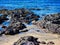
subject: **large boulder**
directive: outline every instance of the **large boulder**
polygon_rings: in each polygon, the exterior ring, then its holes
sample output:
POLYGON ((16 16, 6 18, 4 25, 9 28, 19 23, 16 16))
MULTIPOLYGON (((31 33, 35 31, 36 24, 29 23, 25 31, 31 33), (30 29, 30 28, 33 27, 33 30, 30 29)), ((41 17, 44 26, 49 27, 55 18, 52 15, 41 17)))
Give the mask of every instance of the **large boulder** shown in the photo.
POLYGON ((16 22, 18 23, 14 23, 9 26, 8 27, 3 30, 5 30, 4 34, 5 34, 8 35, 6 34, 12 35, 20 33, 22 31, 18 31, 23 29, 27 27, 26 26, 20 22, 16 22))
POLYGON ((40 42, 36 40, 39 39, 32 36, 24 36, 26 37, 21 37, 18 41, 13 44, 14 45, 39 45, 40 42))

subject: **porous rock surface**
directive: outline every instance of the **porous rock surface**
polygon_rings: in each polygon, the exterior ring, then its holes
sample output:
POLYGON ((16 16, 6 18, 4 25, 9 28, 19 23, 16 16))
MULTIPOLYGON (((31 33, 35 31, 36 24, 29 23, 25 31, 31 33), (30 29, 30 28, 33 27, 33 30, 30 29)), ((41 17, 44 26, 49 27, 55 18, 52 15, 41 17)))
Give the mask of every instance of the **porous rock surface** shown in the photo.
MULTIPOLYGON (((0 17, 1 17, 0 20, 1 20, 0 24, 2 24, 5 20, 9 19, 5 17, 9 16, 10 18, 10 22, 9 26, 5 27, 7 26, 2 26, 3 30, 4 31, 0 31, 0 35, 3 34, 13 34, 11 35, 19 33, 19 30, 21 30, 27 27, 26 26, 24 23, 30 24, 32 21, 38 21, 40 17, 41 16, 39 16, 35 14, 31 11, 29 11, 29 10, 24 8, 20 8, 20 9, 9 10, 5 9, 0 10, 0 14, 4 14, 1 16, 0 17)), ((25 30, 24 29, 24 31, 25 31, 25 30)))
POLYGON ((60 34, 60 13, 56 13, 58 14, 51 14, 44 17, 43 21, 41 21, 40 26, 45 29, 48 29, 49 32, 60 34))
POLYGON ((39 39, 32 36, 24 36, 26 37, 21 37, 18 41, 13 44, 14 45, 39 45, 39 41, 36 40, 39 39))

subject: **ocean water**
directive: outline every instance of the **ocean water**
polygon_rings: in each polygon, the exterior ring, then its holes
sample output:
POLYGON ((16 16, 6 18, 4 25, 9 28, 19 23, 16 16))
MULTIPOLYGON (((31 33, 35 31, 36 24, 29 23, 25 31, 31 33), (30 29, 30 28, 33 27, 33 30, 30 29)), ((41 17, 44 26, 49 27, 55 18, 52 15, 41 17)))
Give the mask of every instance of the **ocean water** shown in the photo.
POLYGON ((32 7, 37 8, 48 9, 46 10, 42 10, 38 13, 42 14, 41 13, 47 14, 45 13, 55 13, 60 12, 60 0, 0 0, 0 8, 15 9, 16 8, 24 8, 22 7, 27 8, 32 8, 32 7))
MULTIPOLYGON (((15 9, 16 8, 27 8, 25 9, 32 8, 41 8, 43 10, 37 11, 32 11, 34 12, 40 16, 47 14, 59 13, 60 11, 60 0, 0 0, 0 9, 4 9, 5 8, 11 10, 15 9)), ((9 22, 4 22, 3 24, 8 26, 9 24, 9 22)), ((1 26, 0 28, 1 30, 1 26)))

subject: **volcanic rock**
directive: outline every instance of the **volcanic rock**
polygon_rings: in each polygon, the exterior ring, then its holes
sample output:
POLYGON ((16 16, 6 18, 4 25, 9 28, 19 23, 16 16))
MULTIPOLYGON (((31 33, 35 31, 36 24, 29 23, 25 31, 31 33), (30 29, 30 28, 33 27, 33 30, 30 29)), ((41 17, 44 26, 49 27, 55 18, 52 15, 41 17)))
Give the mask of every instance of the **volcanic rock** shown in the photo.
POLYGON ((21 30, 27 27, 23 24, 19 22, 18 22, 16 23, 15 23, 9 26, 5 29, 5 31, 6 29, 5 34, 9 34, 13 35, 19 33, 19 30, 21 30))
MULTIPOLYGON (((36 21, 38 21, 40 17, 41 16, 39 16, 35 14, 33 14, 35 13, 29 10, 24 8, 19 8, 21 9, 8 10, 5 9, 1 10, 0 9, 0 14, 3 14, 3 16, 0 16, 0 23, 1 25, 4 21, 8 20, 7 16, 9 16, 10 20, 10 23, 8 27, 7 25, 6 29, 4 25, 2 28, 3 28, 3 32, 0 34, 4 34, 2 33, 7 34, 11 34, 11 35, 19 33, 19 31, 24 29, 25 27, 26 29, 26 25, 24 23, 30 24, 31 22, 35 20, 36 21)), ((26 30, 23 31, 26 32, 28 30, 24 31, 26 30)))
POLYGON ((0 24, 1 24, 6 21, 8 20, 7 15, 3 15, 1 16, 0 17, 0 24))
POLYGON ((32 36, 24 36, 26 37, 21 37, 18 41, 13 44, 14 45, 39 45, 39 41, 36 40, 39 39, 32 36))
POLYGON ((60 34, 60 13, 56 13, 58 14, 53 14, 45 16, 43 21, 44 22, 40 24, 43 28, 48 29, 49 32, 56 33, 60 34))

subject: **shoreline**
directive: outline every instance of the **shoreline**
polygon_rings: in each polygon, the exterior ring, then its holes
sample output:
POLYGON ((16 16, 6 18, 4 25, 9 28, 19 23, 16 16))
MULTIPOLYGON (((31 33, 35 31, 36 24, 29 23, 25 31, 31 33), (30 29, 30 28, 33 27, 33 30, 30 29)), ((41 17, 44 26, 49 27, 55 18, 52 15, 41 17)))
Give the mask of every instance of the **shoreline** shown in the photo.
MULTIPOLYGON (((24 36, 34 36, 34 37, 37 37, 39 39, 39 41, 46 41, 46 42, 53 41, 55 43, 55 45, 59 45, 60 44, 59 41, 60 41, 60 35, 57 34, 50 33, 47 31, 47 29, 44 29, 40 26, 41 22, 37 21, 37 23, 35 22, 36 24, 32 24, 32 25, 25 25, 26 27, 23 29, 20 30, 21 26, 25 27, 23 25, 19 25, 23 23, 24 24, 23 21, 25 22, 26 21, 27 24, 28 22, 30 23, 29 20, 27 21, 26 20, 30 18, 33 17, 31 20, 33 20, 31 22, 33 21, 33 23, 34 23, 35 18, 37 19, 37 18, 39 18, 39 16, 36 16, 36 14, 32 13, 27 10, 24 9, 24 10, 22 9, 22 10, 19 10, 19 14, 17 13, 17 14, 15 14, 16 12, 15 12, 16 10, 14 11, 14 10, 13 11, 9 12, 11 14, 12 12, 14 18, 12 18, 13 19, 12 21, 14 22, 11 22, 10 28, 8 26, 6 30, 7 30, 7 32, 4 33, 10 34, 10 33, 14 33, 15 35, 5 35, 3 34, 3 36, 0 37, 0 45, 13 45, 14 42, 16 42, 20 37, 24 37, 24 36), (24 20, 26 16, 25 14, 29 14, 28 18, 26 20, 24 20), (21 33, 18 32, 19 34, 15 34, 16 33, 16 31, 20 31, 21 33), (27 32, 22 32, 22 31, 25 31, 27 29, 28 31, 27 32), (9 31, 14 30, 13 31, 9 33, 9 31), (19 18, 19 21, 16 20, 19 18), (24 12, 21 14, 21 12, 24 12), (24 17, 24 18, 21 18, 21 17, 24 17), (16 16, 15 18, 14 16, 16 16), (30 15, 31 17, 29 17, 30 15), (22 19, 20 20, 20 18, 22 19), (15 21, 14 19, 16 19, 15 21), (20 21, 22 21, 21 23, 20 21), (21 16, 21 17, 18 17, 21 16), (22 11, 20 12, 20 11, 22 11), (35 17, 34 16, 35 15, 35 17), (24 29, 26 29, 24 30, 24 29), (10 30, 8 31, 8 30, 10 30), (31 13, 31 14, 30 13, 31 13), (17 14, 18 14, 18 15, 17 14), (21 14, 21 15, 20 14, 21 14), (17 16, 16 15, 17 15, 17 16), (23 15, 23 16, 22 15, 23 15), (24 15, 25 15, 25 16, 24 15), (13 20, 14 20, 14 21, 13 20), (22 21, 23 20, 23 21, 22 21), (12 28, 13 27, 13 28, 12 28)), ((3 10, 1 13, 5 14, 5 12, 3 10)), ((5 10, 6 11, 6 10, 5 10)), ((18 11, 17 12, 18 12, 18 11)), ((7 13, 6 13, 7 14, 7 13)))

